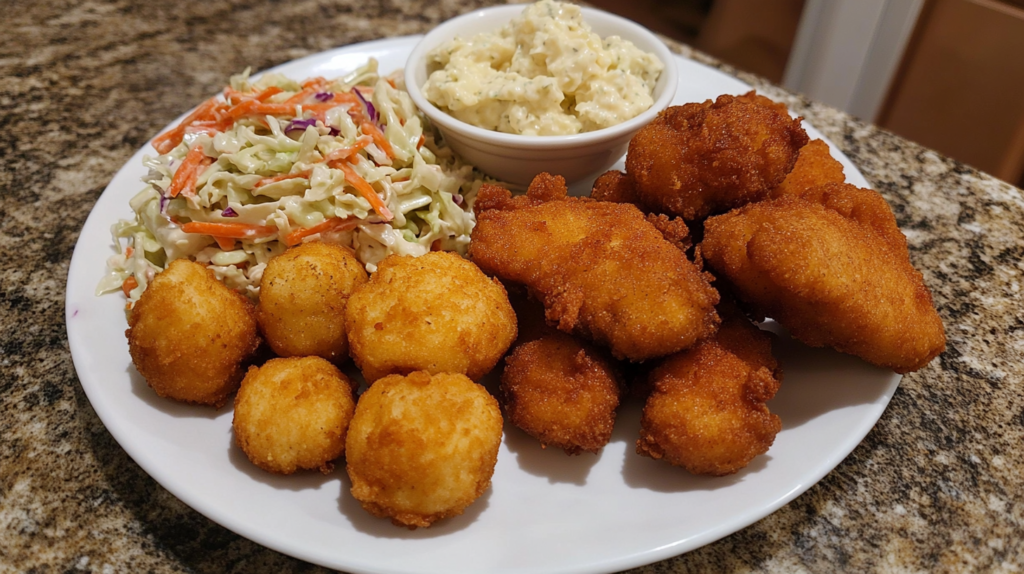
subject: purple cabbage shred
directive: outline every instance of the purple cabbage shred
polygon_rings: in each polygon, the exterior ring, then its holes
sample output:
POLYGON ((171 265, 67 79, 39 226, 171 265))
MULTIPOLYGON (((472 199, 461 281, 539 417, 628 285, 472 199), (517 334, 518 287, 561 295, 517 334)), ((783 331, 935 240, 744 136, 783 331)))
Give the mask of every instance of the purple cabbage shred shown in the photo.
POLYGON ((222 211, 221 215, 224 217, 237 217, 240 215, 236 212, 229 206, 222 211))
POLYGON ((358 89, 351 90, 356 94, 358 98, 365 106, 367 111, 367 115, 370 121, 379 126, 379 116, 372 103, 365 99, 358 89))
POLYGON ((321 102, 326 102, 332 100, 335 95, 331 92, 320 92, 314 95, 315 99, 321 102))
POLYGON ((454 203, 460 207, 463 203, 464 199, 462 195, 460 194, 453 194, 452 198, 454 203))
POLYGON ((317 121, 314 117, 309 119, 302 119, 292 120, 287 126, 284 131, 289 132, 297 130, 304 130, 311 126, 315 127, 317 121))

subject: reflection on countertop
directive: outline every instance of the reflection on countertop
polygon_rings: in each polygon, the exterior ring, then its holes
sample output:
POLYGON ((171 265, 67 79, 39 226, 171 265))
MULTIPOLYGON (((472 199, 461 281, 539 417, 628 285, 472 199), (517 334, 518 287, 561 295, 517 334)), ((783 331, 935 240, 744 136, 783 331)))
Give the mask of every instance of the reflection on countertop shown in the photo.
MULTIPOLYGON (((19 2, 5 13, 7 41, 0 43, 0 149, 4 158, 0 185, 0 307, 0 570, 48 572, 248 572, 321 571, 233 534, 187 507, 148 477, 114 441, 94 413, 79 384, 68 351, 63 305, 67 268, 78 233, 93 204, 118 168, 164 124, 220 88, 229 75, 250 66, 257 70, 336 46, 388 36, 421 33, 443 20, 489 2, 471 0, 390 2, 331 1, 145 3, 131 0, 55 2, 19 2)), ((740 73, 740 77, 805 117, 849 156, 892 207, 909 243, 912 261, 923 272, 947 328, 948 350, 925 369, 905 377, 881 420, 858 448, 827 477, 793 502, 746 529, 686 555, 635 570, 639 572, 1014 571, 1024 567, 1024 413, 1024 326, 1020 288, 1024 245, 1024 199, 1018 189, 836 111, 740 73)), ((736 71, 677 44, 676 50, 731 73, 736 71)))

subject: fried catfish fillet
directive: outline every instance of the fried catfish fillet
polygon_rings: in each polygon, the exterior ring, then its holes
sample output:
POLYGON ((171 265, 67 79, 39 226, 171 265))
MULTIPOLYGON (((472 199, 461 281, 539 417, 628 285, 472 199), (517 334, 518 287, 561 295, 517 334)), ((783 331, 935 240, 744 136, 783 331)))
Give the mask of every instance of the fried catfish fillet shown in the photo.
POLYGON ((799 151, 809 141, 800 119, 790 117, 785 106, 751 92, 739 97, 721 95, 716 100, 670 107, 637 133, 630 142, 626 162, 627 180, 612 177, 602 182, 601 194, 612 194, 616 197, 628 197, 630 179, 644 211, 680 216, 687 221, 699 221, 710 215, 766 198, 771 190, 780 184, 794 167, 799 151))
POLYGON ((682 467, 693 473, 720 476, 734 473, 743 468, 755 457, 768 451, 781 427, 780 418, 769 411, 765 403, 775 395, 780 386, 781 370, 771 352, 771 335, 756 328, 737 311, 719 306, 722 323, 717 333, 694 347, 663 359, 649 376, 650 393, 644 407, 637 453, 682 467))
POLYGON ((775 319, 789 330, 793 337, 811 346, 829 346, 902 374, 920 369, 945 349, 944 329, 921 274, 910 264, 906 241, 885 201, 875 192, 844 184, 832 184, 810 189, 801 197, 785 197, 749 205, 706 221, 701 253, 711 268, 730 283, 738 297, 755 313, 775 319))
POLYGON ((689 347, 716 331, 719 320, 714 308, 719 296, 702 273, 675 244, 668 242, 635 206, 567 197, 563 178, 541 173, 531 184, 527 195, 513 198, 508 190, 492 185, 482 186, 475 204, 478 219, 469 249, 470 257, 484 272, 523 285, 545 306, 547 320, 563 331, 577 334, 609 348, 615 357, 639 361, 664 356, 689 347))
POLYGON ((797 160, 792 170, 781 184, 771 191, 770 196, 776 198, 786 195, 799 196, 812 188, 831 183, 841 184, 845 182, 844 168, 840 162, 831 156, 828 144, 820 139, 815 139, 800 149, 797 160))

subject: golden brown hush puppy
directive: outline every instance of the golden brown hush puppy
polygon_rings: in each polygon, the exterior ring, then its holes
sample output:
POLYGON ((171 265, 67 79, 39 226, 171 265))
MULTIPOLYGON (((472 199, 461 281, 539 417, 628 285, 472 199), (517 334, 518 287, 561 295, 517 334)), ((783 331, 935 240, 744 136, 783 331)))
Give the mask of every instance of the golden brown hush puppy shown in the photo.
POLYGON ((443 518, 459 515, 489 487, 502 435, 502 419, 497 401, 481 386, 460 374, 431 374, 420 371, 405 376, 393 375, 378 380, 359 399, 348 433, 346 444, 347 471, 352 483, 351 493, 374 516, 390 518, 394 524, 411 528, 426 527, 443 518))
POLYGON ((257 317, 263 334, 271 348, 279 356, 318 356, 338 364, 348 358, 348 345, 344 322, 344 310, 349 297, 355 288, 367 281, 366 271, 350 249, 342 246, 320 242, 309 242, 291 249, 269 261, 262 277, 257 317))
POLYGON ((472 263, 451 252, 432 252, 417 258, 393 255, 381 262, 369 282, 357 289, 348 302, 345 315, 351 355, 369 383, 390 374, 405 374, 416 371, 461 373, 476 381, 495 366, 517 335, 516 319, 504 288, 498 281, 488 278, 472 263))
POLYGON ((650 375, 651 393, 644 407, 637 453, 683 467, 693 473, 719 476, 734 473, 746 466, 755 457, 768 451, 781 427, 780 417, 769 412, 765 402, 774 396, 780 386, 781 372, 771 352, 771 336, 752 325, 736 311, 719 308, 723 321, 717 334, 692 348, 664 359, 650 375))
POLYGON ((317 469, 326 474, 333 469, 332 461, 344 453, 346 432, 354 412, 355 404, 350 381, 336 366, 319 357, 272 359, 260 367, 250 367, 235 398, 233 428, 237 444, 256 466, 273 473, 290 474, 299 469, 317 469))
POLYGON ((217 280, 212 272, 202 265, 185 259, 179 259, 170 263, 166 269, 155 277, 134 307, 128 319, 129 328, 126 332, 134 365, 158 395, 185 402, 211 405, 219 408, 237 388, 244 374, 243 366, 254 354, 259 344, 258 331, 252 304, 245 296, 233 291, 217 280))
POLYGON ((550 327, 545 334, 533 340, 517 346, 507 359, 500 386, 505 411, 511 422, 546 446, 561 448, 570 456, 586 451, 597 454, 610 439, 620 398, 620 380, 610 360, 597 349, 550 327))

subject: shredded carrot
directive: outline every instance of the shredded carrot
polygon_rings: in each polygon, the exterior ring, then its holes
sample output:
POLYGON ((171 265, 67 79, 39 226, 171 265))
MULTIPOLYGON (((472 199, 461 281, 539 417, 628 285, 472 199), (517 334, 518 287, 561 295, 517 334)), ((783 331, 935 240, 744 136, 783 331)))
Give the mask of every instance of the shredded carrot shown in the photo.
POLYGON ((275 86, 271 86, 258 93, 255 97, 256 101, 264 102, 271 97, 279 93, 284 92, 282 88, 275 86))
POLYGON ((416 147, 418 148, 416 149, 420 149, 425 142, 425 137, 422 133, 419 137, 416 147))
POLYGON ((270 226, 262 226, 238 223, 202 222, 190 222, 182 225, 182 231, 189 233, 210 235, 214 237, 238 239, 255 239, 269 237, 277 233, 277 228, 270 226))
POLYGON ((301 104, 308 98, 318 92, 317 87, 313 86, 303 89, 284 101, 284 104, 301 104))
POLYGON ((225 251, 230 251, 234 249, 234 239, 225 237, 218 236, 214 236, 214 239, 220 248, 225 251))
POLYGON ((303 228, 297 229, 289 233, 284 237, 283 241, 289 247, 297 245, 305 238, 315 234, 333 231, 340 231, 348 228, 355 227, 358 223, 358 218, 352 217, 346 218, 332 218, 324 221, 309 228, 303 228))
POLYGON ((370 122, 364 122, 361 126, 362 132, 367 135, 370 135, 379 148, 390 158, 394 159, 394 151, 390 143, 378 127, 370 122))
POLYGON ((254 189, 262 187, 269 184, 290 179, 305 178, 309 178, 311 174, 311 169, 293 174, 285 174, 262 179, 254 185, 254 189))
POLYGON ((357 96, 350 92, 335 92, 331 101, 331 102, 336 103, 351 103, 355 104, 360 103, 357 96))
POLYGON ((271 86, 257 93, 246 93, 240 92, 229 87, 225 88, 224 93, 225 100, 234 105, 247 100, 254 100, 262 102, 279 93, 283 92, 282 88, 275 86, 271 86))
POLYGON ((181 143, 187 127, 197 121, 213 119, 218 107, 223 104, 215 98, 211 98, 202 104, 185 118, 178 126, 160 135, 153 139, 152 143, 157 152, 163 154, 168 152, 181 143))
POLYGON ((394 80, 391 78, 387 78, 386 80, 389 85, 393 88, 397 89, 394 80))
POLYGON ((349 158, 368 145, 373 141, 372 138, 358 138, 352 146, 335 150, 324 156, 323 161, 330 163, 335 161, 349 158))
POLYGON ((126 258, 132 256, 134 252, 134 250, 131 246, 127 246, 124 254, 126 258))
POLYGON ((167 194, 172 198, 183 192, 187 195, 194 195, 195 189, 195 184, 199 174, 198 169, 206 158, 201 145, 197 145, 191 149, 173 175, 172 180, 167 190, 167 194))
POLYGON ((323 77, 314 77, 306 80, 300 85, 304 88, 308 88, 312 87, 321 88, 327 85, 328 81, 323 77))
POLYGON ((387 222, 391 221, 394 217, 393 215, 369 183, 355 173, 351 166, 344 162, 334 162, 333 167, 339 167, 344 173, 347 182, 353 186, 367 200, 378 215, 387 222))
POLYGON ((134 276, 130 276, 124 280, 121 287, 126 297, 130 297, 130 292, 138 286, 138 283, 134 276))

